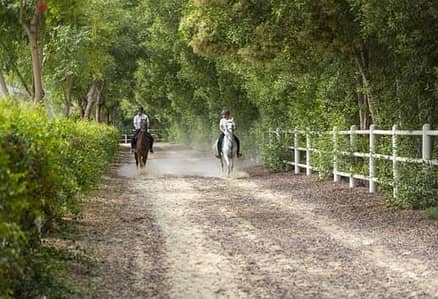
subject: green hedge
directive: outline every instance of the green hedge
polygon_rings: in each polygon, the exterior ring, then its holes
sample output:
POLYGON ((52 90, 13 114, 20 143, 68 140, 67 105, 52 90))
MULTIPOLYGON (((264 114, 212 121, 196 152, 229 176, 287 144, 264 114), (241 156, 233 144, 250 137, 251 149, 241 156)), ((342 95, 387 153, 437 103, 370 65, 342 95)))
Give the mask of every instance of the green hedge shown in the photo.
POLYGON ((38 278, 45 276, 35 259, 41 252, 41 240, 50 230, 51 225, 65 214, 77 211, 78 205, 78 195, 96 186, 102 174, 117 153, 118 131, 112 127, 90 122, 78 122, 62 119, 48 120, 42 108, 18 103, 12 99, 0 99, 0 266, 0 297, 31 297, 39 295, 38 278))

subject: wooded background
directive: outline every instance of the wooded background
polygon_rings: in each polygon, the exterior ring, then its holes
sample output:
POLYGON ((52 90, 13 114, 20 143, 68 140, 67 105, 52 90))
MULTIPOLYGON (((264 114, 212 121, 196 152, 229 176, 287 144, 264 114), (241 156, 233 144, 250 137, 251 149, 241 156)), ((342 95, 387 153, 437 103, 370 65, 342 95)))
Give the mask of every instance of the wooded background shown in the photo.
MULTIPOLYGON (((52 231, 55 224, 62 224, 64 215, 78 212, 78 196, 97 185, 102 174, 116 154, 119 133, 132 130, 132 120, 138 105, 142 105, 150 116, 153 129, 159 129, 167 140, 190 144, 200 149, 209 149, 219 132, 218 125, 221 110, 230 109, 238 127, 237 134, 241 139, 244 157, 262 157, 265 165, 273 169, 285 169, 283 161, 293 154, 286 149, 294 140, 286 137, 269 139, 268 133, 271 129, 320 131, 336 128, 347 130, 353 125, 367 130, 371 124, 382 129, 391 129, 394 124, 402 130, 420 130, 425 123, 438 130, 438 0, 123 0, 0 0, 0 96, 7 96, 0 104, 0 297, 44 297, 62 298, 71 291, 63 289, 53 258, 60 256, 63 262, 74 259, 42 244, 43 238, 52 231), (94 122, 111 124, 118 128, 100 125, 94 122)), ((381 189, 387 192, 387 204, 405 208, 438 207, 438 169, 429 165, 401 164, 397 201, 392 196, 392 191, 383 184, 381 189)), ((421 138, 400 137, 397 150, 400 156, 421 158, 421 138)), ((348 157, 338 161, 340 166, 367 176, 367 161, 348 157)), ((333 155, 313 155, 321 176, 325 176, 333 166, 333 155)), ((379 180, 391 179, 391 161, 383 161, 376 165, 379 180)), ((312 146, 332 154, 334 146, 329 137, 314 139, 312 146)), ((391 138, 379 137, 376 147, 381 154, 391 154, 391 138)), ((356 151, 366 151, 369 141, 357 137, 356 151)), ((339 137, 339 150, 349 152, 348 140, 339 137)), ((436 140, 431 159, 438 159, 436 140)))
POLYGON ((122 129, 128 129, 137 104, 143 105, 154 121, 154 126, 162 128, 171 138, 191 140, 195 143, 211 139, 217 132, 219 113, 224 107, 231 110, 239 126, 239 134, 248 134, 256 128, 279 127, 308 127, 322 129, 338 126, 347 128, 354 123, 365 129, 372 123, 382 128, 389 128, 395 124, 404 129, 419 129, 423 123, 430 123, 435 129, 438 119, 437 65, 438 3, 433 0, 410 1, 344 0, 285 0, 281 1, 219 0, 167 0, 129 0, 121 2, 102 0, 60 0, 56 1, 0 0, 0 80, 3 93, 13 93, 44 102, 52 114, 110 122, 122 129))

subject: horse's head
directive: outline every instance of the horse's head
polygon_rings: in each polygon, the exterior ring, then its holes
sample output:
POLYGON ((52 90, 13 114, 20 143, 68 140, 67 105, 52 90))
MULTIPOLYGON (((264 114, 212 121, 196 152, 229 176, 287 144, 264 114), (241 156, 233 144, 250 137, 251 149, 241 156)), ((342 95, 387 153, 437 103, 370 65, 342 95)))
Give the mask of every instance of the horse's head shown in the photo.
POLYGON ((140 130, 142 131, 146 131, 147 129, 147 123, 145 119, 142 119, 140 125, 140 130))

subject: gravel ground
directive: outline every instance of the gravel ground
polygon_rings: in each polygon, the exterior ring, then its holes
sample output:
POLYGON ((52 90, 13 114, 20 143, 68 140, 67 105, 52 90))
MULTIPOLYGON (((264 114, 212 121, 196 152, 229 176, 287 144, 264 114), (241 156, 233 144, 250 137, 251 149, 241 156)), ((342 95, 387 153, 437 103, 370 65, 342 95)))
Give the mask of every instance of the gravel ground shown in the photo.
POLYGON ((124 147, 119 158, 95 195, 85 200, 83 216, 80 225, 80 245, 90 250, 100 265, 96 275, 82 277, 91 290, 89 296, 99 298, 438 298, 438 222, 425 219, 419 211, 387 209, 380 195, 369 194, 365 188, 349 189, 347 184, 287 173, 270 173, 261 167, 240 163, 241 167, 232 178, 223 178, 218 168, 218 162, 181 146, 159 143, 145 170, 137 171, 132 157, 124 147))

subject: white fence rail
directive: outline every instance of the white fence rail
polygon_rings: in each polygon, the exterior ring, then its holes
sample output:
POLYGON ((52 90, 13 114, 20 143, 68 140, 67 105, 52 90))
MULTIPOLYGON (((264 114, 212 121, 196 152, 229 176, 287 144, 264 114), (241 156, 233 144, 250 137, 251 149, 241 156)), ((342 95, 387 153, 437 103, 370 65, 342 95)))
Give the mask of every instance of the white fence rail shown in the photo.
MULTIPOLYGON (((120 137, 119 142, 127 144, 131 142, 131 140, 134 135, 134 131, 130 131, 132 132, 123 132, 120 137)), ((152 135, 153 136, 155 141, 161 141, 162 139, 161 134, 161 130, 159 129, 150 129, 149 131, 152 135)))
MULTIPOLYGON (((393 189, 393 196, 397 199, 397 186, 400 178, 399 171, 399 166, 400 162, 407 163, 426 163, 430 165, 438 166, 438 160, 432 159, 432 136, 438 136, 438 130, 431 130, 429 124, 424 124, 421 130, 415 130, 411 131, 405 130, 399 130, 397 126, 393 126, 392 130, 381 130, 372 125, 369 130, 357 130, 357 126, 353 126, 348 130, 340 131, 335 128, 331 131, 320 133, 300 130, 288 131, 286 133, 294 135, 294 145, 287 147, 294 151, 294 161, 282 161, 285 163, 294 166, 294 170, 295 174, 299 174, 301 169, 306 169, 306 175, 310 175, 313 170, 317 170, 312 164, 312 152, 322 153, 318 149, 312 148, 312 136, 316 134, 328 134, 332 135, 333 151, 325 154, 332 155, 333 161, 333 167, 332 172, 335 183, 339 181, 341 176, 349 178, 349 187, 355 187, 355 180, 365 180, 369 182, 369 192, 376 192, 376 183, 380 183, 376 175, 376 160, 380 159, 392 161, 392 173, 393 177, 391 185, 393 189), (416 158, 402 157, 398 156, 398 150, 399 136, 422 136, 422 159, 416 158), (338 160, 339 156, 358 157, 368 159, 368 176, 361 174, 354 173, 352 165, 351 166, 349 172, 342 172, 338 170, 338 160), (392 155, 387 155, 376 153, 376 137, 380 135, 387 136, 392 136, 392 155), (369 152, 355 152, 356 135, 369 135, 369 152), (339 135, 349 135, 349 142, 350 152, 340 151, 338 147, 339 135), (300 152, 306 152, 306 157, 305 164, 301 163, 300 156, 300 152), (300 140, 303 136, 306 141, 306 147, 299 147, 300 140)), ((278 136, 285 132, 278 129, 273 132, 278 136)))

